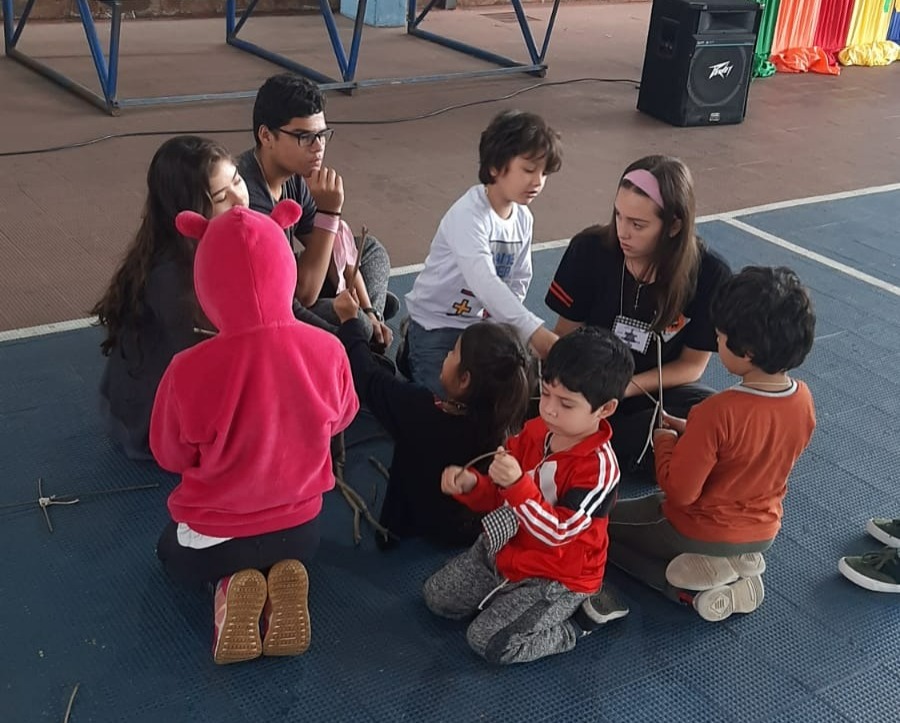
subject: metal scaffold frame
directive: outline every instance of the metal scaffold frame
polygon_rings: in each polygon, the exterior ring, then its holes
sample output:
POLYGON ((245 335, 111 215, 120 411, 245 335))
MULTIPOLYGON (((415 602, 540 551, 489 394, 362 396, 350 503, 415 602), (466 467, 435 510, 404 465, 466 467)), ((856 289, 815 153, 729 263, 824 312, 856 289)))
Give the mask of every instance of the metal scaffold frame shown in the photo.
MULTIPOLYGON (((407 0, 407 34, 494 64, 494 68, 401 77, 356 79, 365 16, 368 0, 359 0, 354 20, 349 51, 341 38, 329 0, 319 0, 320 10, 341 77, 332 77, 238 36, 256 8, 259 0, 251 0, 244 10, 238 12, 236 0, 227 0, 225 11, 227 44, 304 76, 315 82, 324 90, 340 90, 348 92, 364 87, 441 81, 524 73, 542 77, 548 69, 545 60, 561 0, 554 0, 545 35, 539 49, 520 0, 510 0, 519 26, 530 62, 520 62, 473 45, 425 30, 419 27, 440 0, 431 0, 418 15, 416 0, 407 0)), ((118 115, 122 108, 208 101, 253 98, 257 90, 179 95, 121 98, 118 92, 119 66, 123 0, 101 0, 110 10, 110 33, 108 50, 104 50, 87 0, 76 0, 76 6, 99 82, 100 92, 94 91, 47 64, 19 50, 18 45, 36 1, 27 0, 18 21, 14 15, 13 0, 3 0, 5 50, 7 57, 29 68, 112 115, 118 115)))

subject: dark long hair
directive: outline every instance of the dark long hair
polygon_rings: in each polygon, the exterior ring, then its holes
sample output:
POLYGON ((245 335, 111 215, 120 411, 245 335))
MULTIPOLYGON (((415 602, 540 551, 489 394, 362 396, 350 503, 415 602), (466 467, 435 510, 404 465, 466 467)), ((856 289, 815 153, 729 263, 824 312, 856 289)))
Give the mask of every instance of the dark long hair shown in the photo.
POLYGON ((514 327, 507 324, 488 322, 479 322, 468 327, 461 336, 459 374, 468 372, 470 380, 464 398, 459 399, 467 405, 467 414, 477 429, 485 450, 492 449, 504 443, 507 437, 519 431, 525 416, 531 390, 528 356, 514 327))
MULTIPOLYGON (((656 211, 663 224, 650 265, 655 272, 654 291, 658 310, 652 324, 654 331, 660 332, 677 320, 695 294, 701 259, 702 242, 696 235, 696 208, 693 181, 690 171, 680 159, 662 155, 650 155, 631 163, 624 171, 618 187, 629 189, 646 196, 642 190, 623 177, 635 169, 646 169, 657 179, 664 206, 656 211), (682 225, 677 233, 671 234, 677 222, 682 225)), ((607 247, 622 256, 616 230, 614 213, 610 225, 600 229, 607 247)))
POLYGON ((175 216, 183 210, 193 210, 209 218, 212 213, 212 201, 209 195, 209 179, 216 164, 224 160, 231 160, 231 155, 223 146, 209 139, 185 135, 172 138, 161 145, 151 161, 147 175, 147 196, 142 214, 141 224, 122 261, 103 296, 90 311, 98 317, 98 323, 106 328, 107 335, 101 346, 104 355, 109 355, 120 343, 125 329, 139 330, 145 313, 145 293, 148 277, 153 266, 162 258, 174 259, 183 272, 183 298, 192 309, 199 309, 193 292, 192 265, 197 242, 183 237, 175 227, 175 216))

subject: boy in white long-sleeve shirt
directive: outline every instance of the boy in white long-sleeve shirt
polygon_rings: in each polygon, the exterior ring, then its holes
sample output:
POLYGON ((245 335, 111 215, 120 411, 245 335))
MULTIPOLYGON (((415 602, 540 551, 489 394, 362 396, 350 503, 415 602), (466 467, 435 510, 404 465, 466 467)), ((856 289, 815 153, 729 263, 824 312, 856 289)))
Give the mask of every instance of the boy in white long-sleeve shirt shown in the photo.
POLYGON ((528 206, 542 190, 547 176, 561 167, 561 148, 558 134, 535 114, 511 110, 499 113, 482 134, 479 147, 479 184, 470 188, 443 216, 423 268, 406 300, 410 316, 407 344, 409 372, 414 380, 430 388, 436 395, 444 395, 438 376, 444 358, 466 327, 487 317, 513 325, 540 357, 544 358, 558 337, 544 326, 543 321, 524 307, 524 300, 532 278, 531 251, 533 218, 528 206))

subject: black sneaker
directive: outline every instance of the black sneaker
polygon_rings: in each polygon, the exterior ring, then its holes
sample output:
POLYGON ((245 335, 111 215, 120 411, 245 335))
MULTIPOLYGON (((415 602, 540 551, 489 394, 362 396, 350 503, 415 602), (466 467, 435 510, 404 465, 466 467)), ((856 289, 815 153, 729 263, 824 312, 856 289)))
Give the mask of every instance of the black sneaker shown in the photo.
POLYGON ((882 551, 869 553, 858 556, 852 556, 844 557, 839 560, 839 570, 847 579, 861 587, 877 592, 900 593, 900 550, 892 547, 886 547, 882 551))
POLYGON ((400 302, 398 297, 390 291, 387 291, 384 306, 383 317, 385 321, 391 319, 398 313, 400 306, 400 302))
POLYGON ((598 592, 584 600, 573 616, 574 622, 587 634, 598 628, 615 620, 625 617, 630 611, 628 607, 611 588, 609 585, 605 585, 598 592))

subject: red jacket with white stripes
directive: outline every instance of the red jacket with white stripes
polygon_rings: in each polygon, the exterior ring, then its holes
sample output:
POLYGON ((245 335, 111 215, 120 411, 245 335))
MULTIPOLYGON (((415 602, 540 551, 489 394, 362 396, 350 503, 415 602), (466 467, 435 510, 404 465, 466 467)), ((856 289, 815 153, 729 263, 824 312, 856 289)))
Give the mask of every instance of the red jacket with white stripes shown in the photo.
POLYGON ((599 430, 569 449, 554 453, 550 451, 551 434, 541 418, 528 421, 521 433, 507 440, 507 449, 517 460, 525 471, 520 479, 506 489, 494 484, 488 476, 477 473, 477 484, 470 493, 455 496, 459 501, 478 512, 488 512, 506 503, 514 510, 519 521, 518 533, 497 553, 496 567, 511 583, 533 577, 556 580, 574 592, 595 593, 602 585, 608 546, 608 513, 615 502, 619 477, 618 463, 610 443, 612 432, 607 420, 601 420, 599 430))

